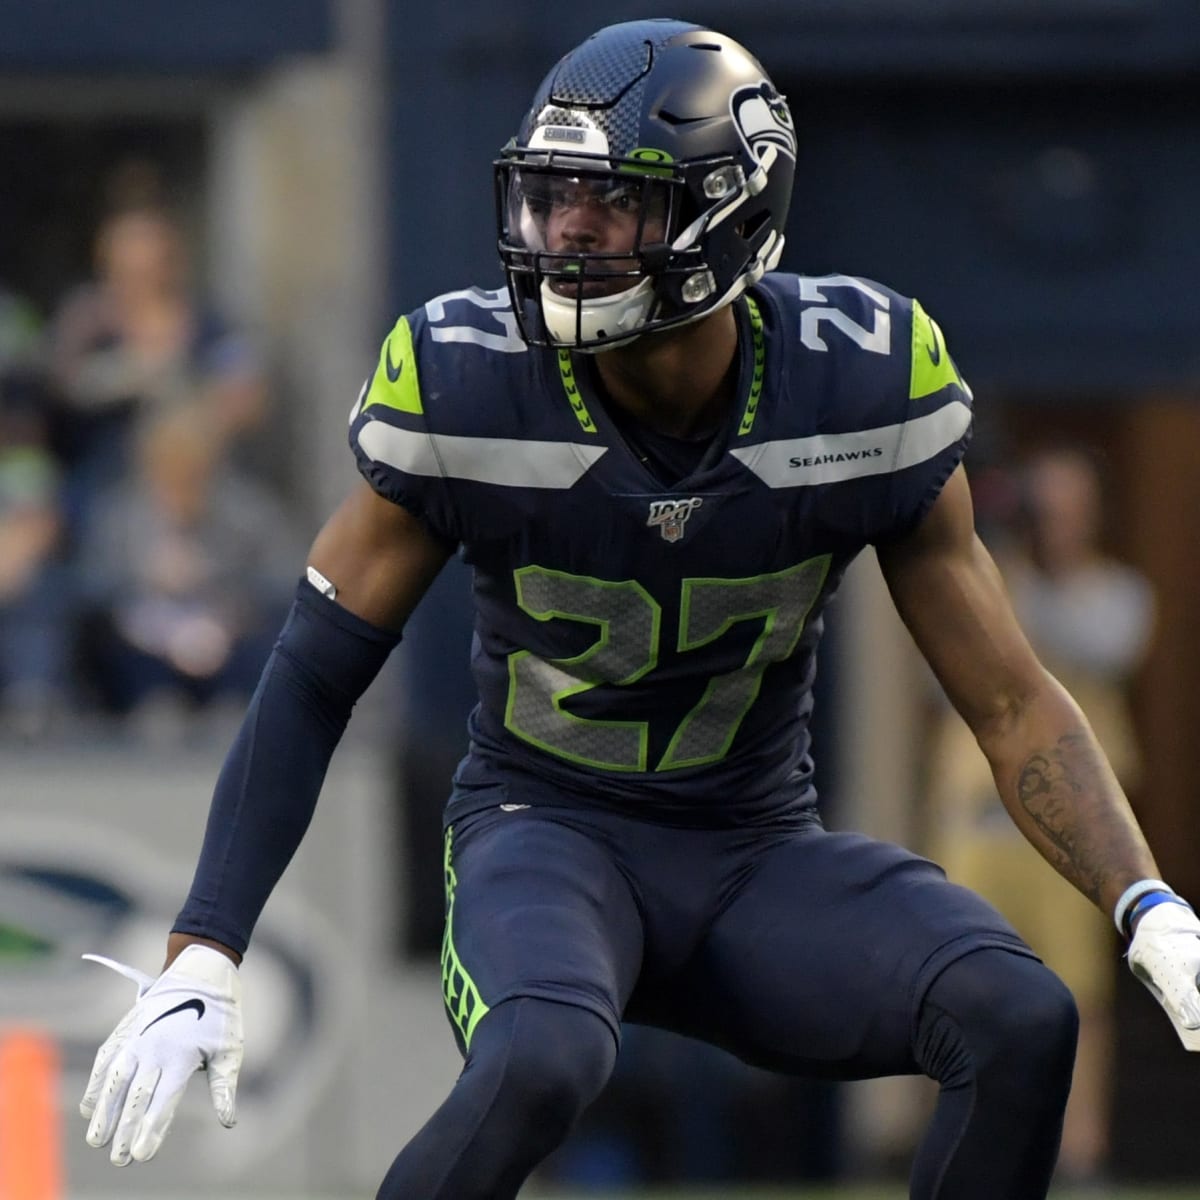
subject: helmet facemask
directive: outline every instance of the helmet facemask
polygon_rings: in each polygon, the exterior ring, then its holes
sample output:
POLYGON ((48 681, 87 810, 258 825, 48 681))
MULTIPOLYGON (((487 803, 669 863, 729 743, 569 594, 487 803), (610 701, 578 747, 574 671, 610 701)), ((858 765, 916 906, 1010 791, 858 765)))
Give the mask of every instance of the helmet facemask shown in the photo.
POLYGON ((516 312, 527 342, 605 349, 635 337, 660 307, 660 280, 685 268, 671 261, 670 236, 680 219, 680 183, 667 168, 648 173, 644 164, 566 155, 507 152, 497 165, 498 210, 500 215, 500 251, 509 276, 516 312))
MULTIPOLYGON (((738 219, 738 211, 758 189, 731 157, 676 166, 566 154, 533 153, 509 147, 496 165, 500 252, 513 294, 514 307, 525 341, 588 350, 609 349, 647 331, 685 324, 732 300, 752 279, 719 298, 717 278, 704 257, 702 241, 716 223, 738 219)), ((783 238, 776 241, 755 279, 777 262, 783 238)), ((747 240, 752 241, 758 225, 744 221, 747 240)))
POLYGON ((785 101, 746 50, 725 36, 685 22, 648 19, 615 25, 600 31, 564 57, 543 81, 519 132, 495 164, 499 247, 521 333, 527 342, 589 351, 612 348, 645 333, 695 322, 732 301, 779 262, 798 142, 785 101))

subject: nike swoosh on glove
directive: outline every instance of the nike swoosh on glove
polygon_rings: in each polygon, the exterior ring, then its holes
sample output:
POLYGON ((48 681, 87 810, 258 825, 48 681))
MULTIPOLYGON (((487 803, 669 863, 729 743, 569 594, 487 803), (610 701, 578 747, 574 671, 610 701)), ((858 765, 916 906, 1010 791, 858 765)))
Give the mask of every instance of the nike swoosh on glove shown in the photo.
POLYGON ((222 1126, 231 1127, 235 1124, 235 1094, 243 1051, 240 975, 229 957, 205 945, 190 945, 156 980, 136 969, 96 955, 83 955, 128 977, 138 985, 138 1000, 99 1049, 79 1110, 90 1121, 85 1140, 95 1148, 112 1142, 110 1160, 120 1166, 151 1159, 163 1143, 189 1079, 196 1070, 206 1070, 212 1102, 222 1126))
POLYGON ((1144 914, 1138 922, 1127 955, 1132 972, 1149 988, 1166 1012, 1186 1049, 1200 1052, 1200 988, 1197 977, 1200 973, 1200 920, 1190 908, 1178 903, 1159 903, 1144 914))

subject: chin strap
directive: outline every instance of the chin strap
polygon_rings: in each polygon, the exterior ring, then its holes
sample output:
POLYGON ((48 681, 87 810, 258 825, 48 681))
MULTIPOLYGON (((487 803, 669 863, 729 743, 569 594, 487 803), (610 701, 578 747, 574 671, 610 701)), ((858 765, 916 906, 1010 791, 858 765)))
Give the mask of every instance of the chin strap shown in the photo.
POLYGON ((646 276, 632 287, 612 295, 591 299, 567 300, 553 291, 548 281, 542 282, 541 301, 542 316, 548 331, 557 344, 586 352, 590 349, 607 350, 632 340, 639 334, 655 305, 654 280, 646 276), (610 341, 595 347, 576 345, 577 336, 585 342, 596 338, 627 334, 627 339, 610 341))

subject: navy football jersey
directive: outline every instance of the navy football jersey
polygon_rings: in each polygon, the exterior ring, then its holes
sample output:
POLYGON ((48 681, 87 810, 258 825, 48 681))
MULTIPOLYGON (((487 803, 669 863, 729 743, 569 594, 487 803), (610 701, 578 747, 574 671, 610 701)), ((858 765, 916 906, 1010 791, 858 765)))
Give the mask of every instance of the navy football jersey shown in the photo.
POLYGON ((472 664, 481 700, 470 720, 471 749, 459 775, 467 784, 522 770, 558 785, 576 801, 615 807, 654 819, 723 823, 813 801, 807 727, 823 612, 850 561, 864 546, 898 537, 920 520, 963 455, 971 430, 971 395, 950 358, 941 331, 919 305, 876 283, 840 275, 807 278, 777 272, 735 302, 740 354, 738 401, 726 425, 684 478, 664 480, 605 410, 592 358, 521 341, 506 292, 474 289, 440 296, 396 323, 351 417, 351 441, 362 473, 380 494, 412 511, 440 538, 460 546, 474 570, 475 636, 472 664))

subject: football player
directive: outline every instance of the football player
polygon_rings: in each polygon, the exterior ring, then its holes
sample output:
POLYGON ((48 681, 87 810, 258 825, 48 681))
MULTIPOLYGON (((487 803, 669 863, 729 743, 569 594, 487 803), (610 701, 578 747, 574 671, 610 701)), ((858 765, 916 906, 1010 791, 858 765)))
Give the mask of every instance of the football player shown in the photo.
POLYGON ((1077 1020, 1071 996, 993 909, 904 848, 824 829, 816 810, 807 727, 822 614, 853 556, 873 545, 902 618, 986 753, 1009 812, 1033 845, 1132 938, 1129 956, 1191 1049, 1200 1044, 1200 923, 1160 873, 1080 710, 1033 656, 975 531, 963 460, 973 401, 938 327, 917 302, 862 278, 778 273, 798 142, 789 108, 754 57, 727 36, 691 24, 658 19, 604 28, 554 66, 495 168, 499 242, 508 288, 444 294, 396 322, 352 413, 350 438, 364 479, 318 534, 292 610, 219 779, 193 887, 169 937, 166 965, 101 1049, 82 1104, 90 1141, 120 1165, 155 1155, 189 1075, 204 1068, 220 1121, 231 1125, 241 1042, 238 967, 261 909, 305 832, 334 744, 422 594, 456 547, 474 567, 478 703, 446 812, 444 1001, 466 1065, 451 1093, 386 1172, 381 1200, 498 1200, 512 1196, 606 1083, 626 1019, 702 1038, 766 1068, 843 1079, 921 1072, 941 1083, 940 1098, 912 1167, 911 1196, 926 1200, 1030 1200, 1047 1195, 1071 1073, 1077 1020))

